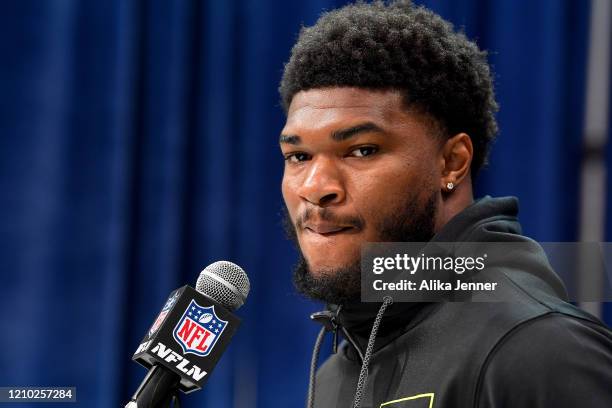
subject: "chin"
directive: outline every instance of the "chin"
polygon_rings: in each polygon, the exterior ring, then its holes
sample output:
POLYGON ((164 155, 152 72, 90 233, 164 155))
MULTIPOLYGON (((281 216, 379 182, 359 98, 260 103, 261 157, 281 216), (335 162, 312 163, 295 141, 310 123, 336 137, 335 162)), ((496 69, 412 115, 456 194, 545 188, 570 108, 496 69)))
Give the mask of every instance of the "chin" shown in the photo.
POLYGON ((340 264, 318 263, 314 263, 308 262, 309 269, 309 273, 315 278, 328 275, 330 271, 336 270, 345 266, 340 264))
POLYGON ((300 250, 304 256, 309 266, 312 270, 326 271, 324 270, 334 270, 348 267, 361 260, 361 253, 359 245, 329 245, 325 247, 309 246, 300 250))
POLYGON ((313 262, 307 261, 308 269, 311 276, 315 278, 324 277, 328 277, 334 274, 338 271, 341 271, 349 269, 353 269, 358 264, 360 269, 361 262, 361 258, 351 259, 343 259, 339 260, 333 257, 335 256, 331 254, 320 262, 313 262), (330 260, 336 261, 331 264, 330 260))

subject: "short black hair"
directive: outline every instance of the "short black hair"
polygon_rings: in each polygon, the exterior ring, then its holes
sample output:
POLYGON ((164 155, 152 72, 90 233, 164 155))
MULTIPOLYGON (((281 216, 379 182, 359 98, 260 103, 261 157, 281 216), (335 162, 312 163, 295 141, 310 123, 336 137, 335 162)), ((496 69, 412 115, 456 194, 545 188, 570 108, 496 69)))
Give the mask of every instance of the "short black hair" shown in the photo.
POLYGON ((403 93, 407 107, 417 108, 434 119, 448 137, 464 131, 471 137, 475 149, 471 167, 473 178, 486 162, 489 147, 497 132, 495 114, 498 108, 494 95, 492 76, 486 52, 481 50, 461 32, 455 32, 453 25, 424 7, 416 7, 406 1, 398 1, 388 5, 380 1, 372 3, 361 2, 323 13, 314 26, 302 28, 298 39, 291 52, 290 60, 285 66, 279 90, 286 113, 295 94, 303 90, 339 86, 346 86, 370 89, 400 89, 403 93))

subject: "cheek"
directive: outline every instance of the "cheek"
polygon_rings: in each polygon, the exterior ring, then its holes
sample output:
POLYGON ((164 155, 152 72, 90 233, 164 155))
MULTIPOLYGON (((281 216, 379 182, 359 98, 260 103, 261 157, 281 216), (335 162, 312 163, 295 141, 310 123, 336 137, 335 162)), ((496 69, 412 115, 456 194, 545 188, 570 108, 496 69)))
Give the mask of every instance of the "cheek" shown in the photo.
POLYGON ((376 169, 376 171, 369 172, 351 180, 352 188, 350 188, 353 201, 358 210, 366 219, 377 220, 394 212, 409 199, 414 197, 427 196, 431 188, 432 178, 429 168, 422 163, 411 165, 399 160, 376 169))
POLYGON ((408 190, 412 184, 416 172, 413 166, 408 165, 397 160, 389 160, 385 163, 380 163, 369 170, 352 173, 348 172, 347 174, 350 181, 347 187, 348 193, 354 197, 355 201, 372 206, 379 206, 381 201, 385 201, 389 198, 396 197, 399 192, 408 190))

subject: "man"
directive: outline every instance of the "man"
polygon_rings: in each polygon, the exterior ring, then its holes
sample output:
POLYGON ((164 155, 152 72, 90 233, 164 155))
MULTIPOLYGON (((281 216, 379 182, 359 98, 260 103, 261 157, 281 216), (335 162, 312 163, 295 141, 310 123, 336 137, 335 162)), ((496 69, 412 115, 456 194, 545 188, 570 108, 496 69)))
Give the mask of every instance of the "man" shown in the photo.
MULTIPOLYGON (((486 160, 489 146, 497 131, 494 114, 497 109, 486 54, 440 17, 427 10, 401 2, 390 5, 361 3, 325 13, 313 27, 303 29, 285 68, 280 90, 287 117, 279 142, 286 161, 282 189, 287 209, 287 230, 302 252, 293 277, 299 291, 328 305, 328 310, 314 317, 345 340, 311 380, 308 405, 318 407, 612 407, 612 334, 595 318, 563 301, 565 289, 549 266, 541 248, 519 254, 508 264, 496 269, 511 287, 506 294, 512 301, 492 303, 444 302, 422 303, 361 303, 360 298, 360 249, 365 242, 459 242, 533 242, 521 235, 516 198, 489 198, 473 201, 472 182, 486 160)), ((313 370, 321 341, 320 334, 314 354, 313 370)))

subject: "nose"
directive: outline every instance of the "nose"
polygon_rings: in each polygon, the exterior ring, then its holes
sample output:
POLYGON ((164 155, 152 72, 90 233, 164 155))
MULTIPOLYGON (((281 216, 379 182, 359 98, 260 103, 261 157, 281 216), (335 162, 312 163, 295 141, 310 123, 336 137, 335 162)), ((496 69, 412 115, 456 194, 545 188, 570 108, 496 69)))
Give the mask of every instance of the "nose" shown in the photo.
POLYGON ((302 198, 315 205, 320 206, 327 206, 341 203, 345 198, 346 194, 342 180, 341 172, 334 163, 333 159, 323 158, 319 158, 315 161, 313 161, 309 169, 303 182, 298 189, 298 193, 302 198))

